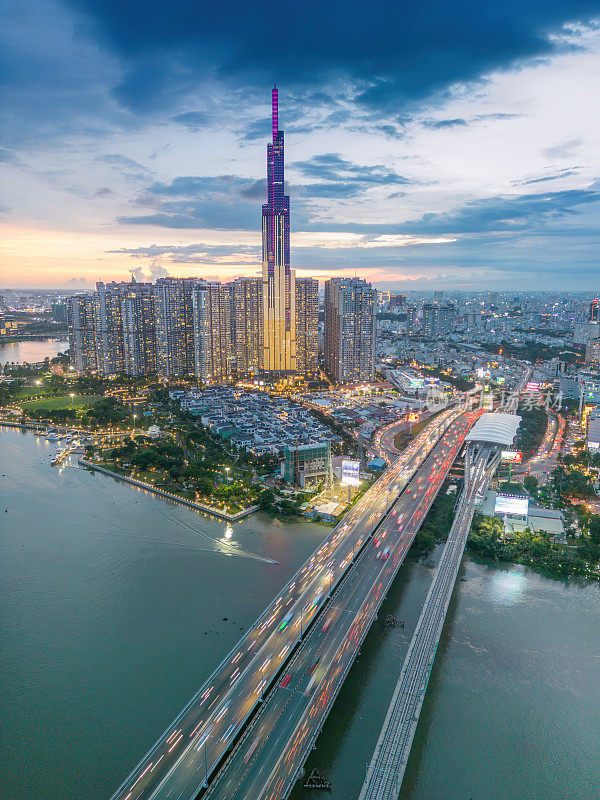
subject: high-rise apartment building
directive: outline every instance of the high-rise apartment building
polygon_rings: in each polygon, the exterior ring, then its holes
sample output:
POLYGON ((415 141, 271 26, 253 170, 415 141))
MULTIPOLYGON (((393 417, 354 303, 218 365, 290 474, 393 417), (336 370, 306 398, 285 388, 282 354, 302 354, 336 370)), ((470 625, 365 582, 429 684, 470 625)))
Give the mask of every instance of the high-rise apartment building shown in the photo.
POLYGON ((67 316, 71 363, 78 372, 88 373, 97 371, 96 335, 95 326, 95 309, 94 298, 90 295, 76 295, 69 298, 67 302, 68 307, 67 316))
POLYGON ((278 89, 274 87, 272 93, 272 141, 267 146, 267 203, 262 206, 263 314, 263 366, 265 371, 279 376, 296 371, 295 298, 295 280, 290 264, 290 197, 284 194, 284 132, 279 130, 278 117, 278 89))
POLYGON ((156 334, 156 371, 159 376, 168 378, 188 371, 188 354, 189 332, 186 328, 186 321, 189 316, 186 312, 183 281, 177 278, 169 277, 158 279, 153 288, 153 299, 156 334))
POLYGON ((600 338, 597 338, 590 340, 586 347, 585 358, 585 364, 595 369, 600 368, 600 338))
POLYGON ((244 277, 234 280, 231 285, 232 297, 232 338, 234 342, 234 351, 237 373, 241 375, 250 376, 258 374, 262 368, 263 344, 262 278, 244 277))
POLYGON ((317 375, 319 367, 318 356, 319 345, 318 340, 318 281, 310 278, 296 280, 296 337, 297 359, 297 372, 308 377, 317 375))
POLYGON ((102 375, 114 375, 124 371, 122 315, 121 302, 125 284, 112 283, 106 284, 97 282, 94 297, 97 361, 97 370, 102 375))
POLYGON ((438 311, 437 330, 436 332, 438 336, 443 336, 449 334, 453 328, 456 314, 456 310, 453 304, 447 303, 440 307, 438 311))
POLYGON ((425 303, 422 308, 422 314, 421 329, 422 335, 426 338, 433 338, 437 337, 439 308, 436 304, 425 303))
POLYGON ((329 376, 338 383, 354 383, 373 380, 375 376, 375 350, 377 293, 366 281, 356 278, 334 278, 325 282, 325 369, 329 376))
POLYGON ((123 350, 124 372, 129 375, 138 376, 156 373, 156 334, 152 283, 131 283, 123 293, 121 304, 123 335, 123 350))
POLYGON ((193 318, 195 374, 200 381, 208 383, 223 383, 231 379, 233 371, 233 345, 231 335, 231 292, 229 286, 216 282, 203 282, 196 283, 191 292, 193 311, 193 318))
POLYGON ((418 322, 418 310, 415 306, 411 306, 406 308, 406 331, 408 336, 414 336, 417 330, 418 322))

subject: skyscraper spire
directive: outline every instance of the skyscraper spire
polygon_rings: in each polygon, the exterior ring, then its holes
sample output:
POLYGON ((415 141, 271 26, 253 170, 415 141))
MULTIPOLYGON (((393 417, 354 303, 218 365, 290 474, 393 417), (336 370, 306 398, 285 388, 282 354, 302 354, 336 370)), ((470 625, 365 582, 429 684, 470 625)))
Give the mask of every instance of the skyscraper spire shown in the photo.
POLYGON ((279 132, 278 123, 278 90, 275 84, 272 91, 272 141, 275 142, 277 138, 278 130, 279 132))
POLYGON ((278 91, 275 85, 272 91, 272 142, 267 144, 267 202, 262 208, 263 284, 264 370, 280 375, 296 371, 295 294, 295 280, 290 265, 290 198, 284 194, 284 132, 279 130, 278 109, 278 91))

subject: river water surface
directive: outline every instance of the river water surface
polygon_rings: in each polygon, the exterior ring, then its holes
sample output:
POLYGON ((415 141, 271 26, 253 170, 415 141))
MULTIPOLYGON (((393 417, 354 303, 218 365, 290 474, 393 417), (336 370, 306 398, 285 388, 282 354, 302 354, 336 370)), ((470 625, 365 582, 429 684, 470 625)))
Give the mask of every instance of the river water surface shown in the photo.
POLYGON ((25 362, 30 363, 38 363, 44 360, 46 357, 51 358, 55 357, 58 353, 67 351, 69 347, 68 342, 53 338, 39 340, 28 340, 0 345, 0 364, 10 363, 12 362, 21 364, 25 362))
MULTIPOLYGON (((3 763, 0 772, 1 800, 29 798, 105 800, 249 625, 330 529, 309 524, 279 526, 258 515, 233 526, 230 540, 226 524, 155 497, 103 475, 66 466, 59 470, 48 465, 56 447, 30 434, 0 428, 0 717, 3 763), (230 555, 232 545, 245 553, 230 555)), ((401 796, 402 800, 597 800, 600 793, 600 639, 598 635, 599 587, 595 584, 567 584, 543 578, 520 567, 493 568, 466 561, 449 612, 401 796)), ((294 798, 345 800, 356 798, 433 571, 434 562, 406 562, 331 714, 308 765, 318 767, 334 783, 331 795, 295 789, 294 798), (383 629, 382 621, 389 611, 405 622, 405 629, 383 629)))

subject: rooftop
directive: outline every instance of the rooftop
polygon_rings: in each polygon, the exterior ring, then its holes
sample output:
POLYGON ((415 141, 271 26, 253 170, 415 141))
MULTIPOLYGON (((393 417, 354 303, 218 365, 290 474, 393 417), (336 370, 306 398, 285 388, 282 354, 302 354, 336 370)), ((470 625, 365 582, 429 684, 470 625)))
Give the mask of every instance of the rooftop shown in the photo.
POLYGON ((512 446, 521 421, 521 417, 511 414, 497 412, 495 413, 484 413, 475 424, 467 436, 465 441, 469 443, 470 441, 492 443, 507 446, 512 446))

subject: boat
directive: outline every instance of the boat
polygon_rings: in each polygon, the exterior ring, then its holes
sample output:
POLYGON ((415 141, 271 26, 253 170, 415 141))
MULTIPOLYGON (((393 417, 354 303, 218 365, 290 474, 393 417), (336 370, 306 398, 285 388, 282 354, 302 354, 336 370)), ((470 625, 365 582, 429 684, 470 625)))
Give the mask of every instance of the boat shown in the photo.
POLYGON ((58 441, 60 440, 60 436, 56 433, 50 433, 45 437, 50 441, 58 441))

